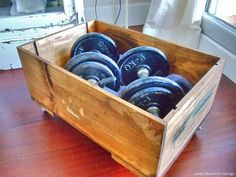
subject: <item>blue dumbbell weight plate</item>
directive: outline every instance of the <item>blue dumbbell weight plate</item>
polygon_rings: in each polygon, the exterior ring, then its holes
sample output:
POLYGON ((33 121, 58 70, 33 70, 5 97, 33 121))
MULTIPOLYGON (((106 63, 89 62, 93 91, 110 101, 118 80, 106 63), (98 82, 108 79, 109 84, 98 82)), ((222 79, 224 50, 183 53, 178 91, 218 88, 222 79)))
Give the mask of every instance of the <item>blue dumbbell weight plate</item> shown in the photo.
POLYGON ((107 85, 107 87, 116 91, 119 90, 120 86, 120 72, 118 67, 116 63, 111 59, 107 56, 103 54, 95 52, 85 52, 87 53, 82 53, 73 57, 69 60, 65 66, 65 69, 87 80, 92 78, 96 80, 99 79, 103 79, 111 77, 115 77, 114 83, 112 82, 107 85))
POLYGON ((166 116, 172 108, 176 105, 178 101, 171 91, 167 89, 158 87, 151 87, 144 89, 134 94, 129 100, 129 102, 141 108, 141 109, 148 110, 148 108, 153 107, 157 107, 159 111, 159 115, 158 116, 162 118, 166 116))
POLYGON ((173 95, 175 95, 178 101, 183 98, 185 94, 183 90, 178 84, 171 80, 170 79, 158 76, 151 76, 151 77, 139 79, 134 81, 128 85, 127 86, 122 92, 120 96, 123 99, 128 101, 133 95, 142 90, 147 88, 154 87, 159 87, 167 89, 173 93, 173 95))
MULTIPOLYGON (((75 67, 73 69, 71 72, 84 79, 87 80, 93 79, 93 80, 97 81, 99 86, 104 87, 101 85, 99 85, 99 82, 104 79, 114 77, 114 75, 110 69, 106 66, 103 64, 97 62, 93 62, 89 61, 90 62, 85 62, 81 63, 75 67)), ((115 89, 116 85, 116 80, 113 80, 113 81, 107 84, 106 87, 113 89, 115 89)))
POLYGON ((177 74, 171 74, 167 76, 167 78, 173 81, 174 81, 181 86, 181 87, 184 91, 186 95, 189 91, 190 91, 193 86, 190 81, 189 81, 182 76, 177 74))
POLYGON ((123 54, 117 63, 121 70, 121 76, 123 84, 126 85, 139 78, 137 74, 138 70, 142 67, 148 68, 149 72, 149 76, 153 75, 162 76, 167 76, 169 73, 169 66, 168 61, 165 55, 159 50, 157 48, 145 46, 140 46, 142 47, 137 47, 130 50, 123 54))
POLYGON ((96 51, 108 56, 116 62, 117 62, 119 58, 117 46, 113 40, 109 37, 101 33, 93 32, 92 33, 88 33, 82 36, 77 39, 72 47, 71 53, 71 57, 86 52, 92 51, 96 51))

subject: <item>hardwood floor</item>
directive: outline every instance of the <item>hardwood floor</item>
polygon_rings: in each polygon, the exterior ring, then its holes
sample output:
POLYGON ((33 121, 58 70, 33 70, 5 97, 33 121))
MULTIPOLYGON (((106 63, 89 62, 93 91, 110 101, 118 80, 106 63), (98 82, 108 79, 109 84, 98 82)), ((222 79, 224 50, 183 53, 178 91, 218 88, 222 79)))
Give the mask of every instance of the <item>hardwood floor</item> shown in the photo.
MULTIPOLYGON (((59 118, 53 118, 46 113, 43 113, 37 105, 31 101, 23 75, 23 71, 21 69, 9 71, 0 71, 0 174, 1 177, 44 177, 48 176, 53 177, 71 176, 82 177, 134 177, 135 175, 114 161, 108 152, 96 144, 59 118)), ((228 176, 236 176, 236 100, 236 84, 234 84, 225 76, 223 76, 215 99, 211 110, 202 126, 202 130, 197 133, 192 139, 173 165, 168 172, 166 176, 182 177, 201 176, 224 176, 220 173, 229 173, 228 176)))

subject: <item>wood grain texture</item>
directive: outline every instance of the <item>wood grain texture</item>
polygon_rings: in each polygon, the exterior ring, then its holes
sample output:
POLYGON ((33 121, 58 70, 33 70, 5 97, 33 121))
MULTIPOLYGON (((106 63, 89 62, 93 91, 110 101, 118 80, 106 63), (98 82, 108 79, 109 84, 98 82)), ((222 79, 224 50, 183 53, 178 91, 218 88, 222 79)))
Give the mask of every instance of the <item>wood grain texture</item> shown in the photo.
POLYGON ((79 37, 87 33, 87 25, 85 24, 81 24, 81 25, 74 27, 65 30, 54 34, 49 35, 47 38, 43 38, 35 41, 35 45, 37 48, 37 52, 39 56, 46 60, 59 66, 64 67, 69 58, 70 58, 71 50, 73 44, 77 39, 79 37), (60 34, 63 32, 64 36, 60 34))
POLYGON ((164 129, 164 125, 161 120, 157 121, 154 116, 122 100, 98 87, 92 85, 62 68, 53 64, 49 63, 40 57, 30 53, 22 48, 18 48, 18 50, 26 76, 31 95, 36 101, 46 107, 49 111, 54 113, 85 134, 113 154, 132 166, 137 171, 139 171, 147 176, 155 176, 160 152, 160 147, 164 129), (38 79, 38 83, 34 81, 38 79))
POLYGON ((163 142, 161 153, 161 157, 160 162, 158 168, 158 173, 160 177, 163 174, 167 171, 171 164, 173 164, 175 160, 180 153, 184 148, 196 131, 208 113, 211 108, 219 83, 224 64, 224 60, 222 60, 217 63, 218 64, 213 66, 210 70, 192 89, 177 105, 175 110, 171 111, 164 120, 168 121, 167 122, 166 130, 163 142))
POLYGON ((166 55, 168 59, 170 64, 171 72, 185 76, 186 78, 194 84, 196 84, 203 76, 203 75, 220 59, 207 54, 199 54, 199 51, 187 48, 164 41, 148 35, 142 34, 133 30, 128 30, 124 28, 118 28, 114 25, 109 25, 103 22, 96 21, 96 30, 109 36, 116 41, 120 51, 122 53, 134 47, 141 46, 150 46, 155 47, 161 50, 166 55))
MULTIPOLYGON (((166 177, 167 176, 182 176, 196 176, 197 173, 201 173, 205 176, 207 176, 207 173, 220 173, 227 172, 236 175, 236 155, 235 157, 236 151, 236 103, 234 100, 236 97, 236 85, 225 76, 224 75, 221 81, 212 107, 207 117, 202 125, 202 130, 198 132, 191 140, 187 146, 174 164, 167 173, 166 177)), ((217 174, 212 176, 218 176, 217 174)))
MULTIPOLYGON (((0 176, 9 177, 15 176, 19 177, 32 176, 49 177, 68 176, 91 177, 134 177, 135 175, 114 161, 108 152, 93 142, 88 138, 68 124, 59 118, 52 118, 47 114, 41 112, 39 107, 31 101, 25 81, 22 70, 8 71, 0 72, 0 118, 1 122, 0 127, 0 176)), ((231 82, 227 77, 223 76, 212 108, 206 119, 202 125, 203 129, 194 136, 167 173, 165 177, 187 177, 196 176, 196 173, 219 173, 226 172, 236 174, 236 156, 236 104, 235 100, 236 96, 236 85, 231 82)))

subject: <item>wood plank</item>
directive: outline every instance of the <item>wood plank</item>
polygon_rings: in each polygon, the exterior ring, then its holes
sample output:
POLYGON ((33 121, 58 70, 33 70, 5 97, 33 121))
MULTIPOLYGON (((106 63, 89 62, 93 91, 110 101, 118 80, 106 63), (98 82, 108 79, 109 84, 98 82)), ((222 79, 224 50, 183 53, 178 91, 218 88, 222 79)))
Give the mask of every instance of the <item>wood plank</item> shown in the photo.
MULTIPOLYGON (((120 164, 128 169, 135 174, 140 177, 146 177, 146 175, 141 172, 140 171, 140 170, 135 168, 121 159, 115 155, 111 155, 112 159, 119 163, 120 164)), ((151 174, 150 177, 152 177, 156 176, 156 174, 151 174)))
POLYGON ((189 141, 208 113, 211 107, 219 84, 225 60, 221 59, 204 77, 201 81, 199 81, 191 91, 184 98, 177 106, 177 108, 168 114, 164 120, 167 122, 163 143, 161 150, 161 160, 159 161, 158 174, 157 176, 163 176, 174 161, 183 149, 188 141, 189 141))
POLYGON ((170 63, 170 68, 172 73, 176 73, 184 76, 194 84, 196 84, 219 59, 210 55, 198 52, 200 51, 187 48, 167 42, 145 34, 142 34, 133 30, 126 29, 122 28, 118 28, 117 26, 108 24, 100 21, 96 21, 96 27, 97 31, 105 34, 109 36, 114 40, 115 40, 118 46, 121 53, 122 53, 134 47, 141 46, 150 46, 158 48, 165 53, 170 63))
POLYGON ((97 32, 96 25, 96 20, 94 20, 87 22, 88 33, 89 32, 97 32))
POLYGON ((39 56, 51 63, 55 64, 59 66, 64 67, 66 63, 70 58, 70 54, 73 43, 77 40, 77 38, 87 33, 87 27, 85 23, 80 25, 79 25, 63 31, 53 34, 41 39, 35 41, 35 42, 39 56))
POLYGON ((43 59, 39 58, 23 49, 19 48, 19 51, 24 69, 27 70, 26 75, 33 98, 51 111, 82 132, 107 150, 135 168, 147 176, 152 175, 156 173, 157 165, 159 158, 161 141, 164 129, 164 121, 155 119, 156 117, 137 107, 109 93, 98 87, 92 85, 71 73, 57 66, 55 66, 49 63, 44 63, 43 59), (35 82, 40 75, 42 86, 38 87, 38 82, 35 82), (33 65, 35 67, 28 67, 33 65))
POLYGON ((29 58, 29 51, 25 50, 22 46, 17 48, 19 54, 22 65, 24 69, 24 73, 29 91, 32 97, 36 100, 44 107, 46 107, 51 111, 53 111, 49 109, 54 106, 50 105, 55 101, 52 101, 54 98, 51 92, 50 93, 51 88, 50 87, 47 79, 46 78, 45 72, 41 72, 46 70, 45 69, 45 65, 42 61, 38 60, 37 56, 36 55, 32 53, 32 54, 29 58), (41 90, 41 92, 38 91, 41 90))
POLYGON ((27 44, 21 45, 21 47, 28 51, 29 51, 34 54, 36 54, 36 49, 34 43, 35 42, 30 42, 27 44))

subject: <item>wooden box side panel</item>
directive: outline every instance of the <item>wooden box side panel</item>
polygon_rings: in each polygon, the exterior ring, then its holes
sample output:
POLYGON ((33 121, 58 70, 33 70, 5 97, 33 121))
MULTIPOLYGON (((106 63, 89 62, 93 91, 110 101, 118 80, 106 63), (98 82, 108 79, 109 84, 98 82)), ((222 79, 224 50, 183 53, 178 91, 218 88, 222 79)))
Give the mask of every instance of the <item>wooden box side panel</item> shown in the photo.
POLYGON ((131 166, 141 174, 148 176, 155 176, 160 153, 160 148, 165 125, 164 125, 163 121, 154 120, 155 117, 148 113, 106 92, 98 87, 91 85, 86 81, 57 66, 46 63, 43 60, 21 48, 19 48, 19 54, 21 58, 27 81, 29 84, 30 93, 35 100, 54 113, 82 132, 120 159, 131 166))
POLYGON ((87 22, 88 32, 97 32, 96 24, 96 20, 92 20, 92 21, 87 22))
POLYGON ((46 37, 35 41, 35 44, 37 48, 37 54, 42 58, 53 64, 57 65, 61 67, 64 67, 66 63, 70 58, 71 49, 73 45, 73 44, 77 39, 79 37, 87 33, 87 24, 85 23, 65 30, 48 36, 46 37))
POLYGON ((36 54, 36 50, 35 43, 34 42, 30 42, 30 43, 25 44, 21 46, 21 47, 30 52, 34 54, 36 54))
POLYGON ((171 67, 171 72, 173 72, 184 76, 194 84, 196 84, 210 69, 214 64, 216 64, 219 58, 214 57, 207 54, 200 53, 200 52, 170 43, 135 31, 117 27, 117 26, 107 24, 103 22, 96 21, 96 30, 109 36, 117 42, 119 48, 122 53, 134 47, 141 46, 151 46, 161 49, 167 57, 169 61, 171 67))
POLYGON ((40 100, 40 105, 41 103, 43 107, 49 106, 47 107, 52 107, 47 105, 52 103, 53 96, 49 91, 48 80, 45 79, 46 75, 45 76, 46 72, 42 72, 45 70, 45 64, 38 60, 36 55, 32 56, 29 57, 28 50, 24 50, 29 48, 33 49, 34 44, 32 41, 31 45, 23 46, 17 48, 23 68, 24 73, 29 91, 32 97, 33 96, 36 100, 40 100), (37 90, 41 90, 40 92, 37 90))
POLYGON ((159 162, 158 172, 158 176, 163 176, 166 172, 170 166, 176 159, 202 122, 204 118, 205 118, 211 107, 219 84, 224 64, 224 60, 222 58, 196 85, 184 98, 178 105, 176 109, 169 113, 165 119, 167 122, 163 143, 161 151, 161 158, 159 162))

